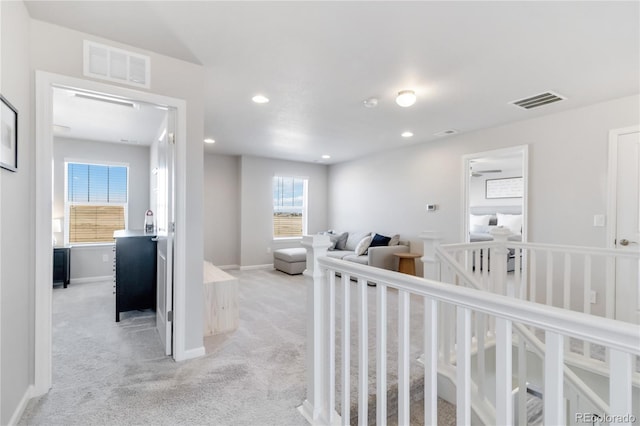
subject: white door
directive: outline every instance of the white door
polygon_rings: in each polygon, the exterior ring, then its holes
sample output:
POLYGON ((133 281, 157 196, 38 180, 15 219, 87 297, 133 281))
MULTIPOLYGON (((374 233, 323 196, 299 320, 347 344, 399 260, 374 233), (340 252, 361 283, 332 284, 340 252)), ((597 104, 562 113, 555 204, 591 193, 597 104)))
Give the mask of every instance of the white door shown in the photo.
POLYGON ((166 355, 172 355, 173 317, 173 259, 174 223, 174 153, 175 131, 175 110, 169 109, 167 116, 167 128, 158 144, 157 157, 156 183, 157 249, 157 292, 156 327, 165 348, 166 355))
MULTIPOLYGON (((640 132, 635 131, 621 132, 617 136, 617 153, 615 157, 617 162, 616 185, 615 247, 622 251, 639 251, 640 237, 640 132)), ((625 321, 640 324, 640 263, 637 259, 629 258, 619 258, 616 262, 615 272, 616 286, 616 318, 625 321)))

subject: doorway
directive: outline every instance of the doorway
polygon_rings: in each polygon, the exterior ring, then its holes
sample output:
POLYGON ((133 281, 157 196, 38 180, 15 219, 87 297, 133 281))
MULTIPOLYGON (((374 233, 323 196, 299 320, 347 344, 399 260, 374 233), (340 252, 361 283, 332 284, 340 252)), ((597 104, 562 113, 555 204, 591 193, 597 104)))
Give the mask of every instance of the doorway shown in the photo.
MULTIPOLYGON (((36 281, 35 302, 35 358, 34 396, 45 394, 52 386, 52 306, 52 255, 52 202, 53 114, 53 88, 58 87, 70 87, 82 91, 97 94, 108 94, 113 97, 151 104, 175 110, 175 131, 170 132, 178 150, 178 155, 172 157, 177 159, 174 170, 177 179, 184 179, 185 170, 186 134, 186 103, 181 100, 100 83, 38 71, 36 75, 36 239, 35 268, 36 281)), ((174 266, 175 274, 169 272, 168 276, 175 276, 173 291, 173 329, 173 357, 177 360, 185 359, 184 336, 185 331, 184 316, 185 290, 184 285, 184 271, 186 261, 180 243, 184 244, 182 235, 176 233, 178 244, 173 256, 174 262, 165 262, 174 266)), ((184 205, 176 208, 181 211, 184 205)), ((180 229, 181 221, 176 226, 180 229)))
MULTIPOLYGON (((609 147, 609 182, 607 246, 623 252, 637 252, 640 246, 640 126, 614 130, 610 132, 609 147)), ((615 266, 610 274, 608 282, 615 282, 615 319, 633 323, 640 324, 640 263, 637 258, 629 257, 618 257, 615 262, 615 266)))
POLYGON ((528 145, 482 152, 463 156, 463 209, 461 242, 474 242, 491 240, 490 230, 492 226, 505 226, 512 228, 513 238, 527 242, 527 220, 528 154, 528 145))

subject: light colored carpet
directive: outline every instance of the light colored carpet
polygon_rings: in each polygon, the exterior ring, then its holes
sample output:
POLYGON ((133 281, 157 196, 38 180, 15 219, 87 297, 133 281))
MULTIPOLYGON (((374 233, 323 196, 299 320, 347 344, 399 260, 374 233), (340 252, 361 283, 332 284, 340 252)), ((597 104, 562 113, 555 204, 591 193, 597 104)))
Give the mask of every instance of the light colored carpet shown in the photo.
MULTIPOLYGON (((232 271, 240 280, 240 328, 234 332, 205 339, 206 357, 177 364, 164 356, 155 328, 155 314, 151 311, 122 313, 120 324, 114 321, 114 302, 112 282, 105 282, 71 285, 66 289, 55 287, 53 294, 53 340, 54 386, 48 394, 30 402, 19 424, 26 425, 104 425, 144 424, 237 425, 307 425, 296 409, 305 398, 304 363, 306 326, 304 277, 291 276, 275 271, 232 271)), ((442 424, 453 424, 455 417, 454 407, 440 401, 442 424)), ((421 424, 422 401, 412 403, 412 424, 421 424)), ((370 302, 375 302, 375 287, 368 288, 370 302)), ((355 387, 357 371, 352 371, 352 382, 355 387)), ((390 323, 390 342, 395 334, 390 323)), ((394 416, 390 416, 390 424, 396 424, 394 416)), ((376 324, 371 318, 370 329, 376 324)))

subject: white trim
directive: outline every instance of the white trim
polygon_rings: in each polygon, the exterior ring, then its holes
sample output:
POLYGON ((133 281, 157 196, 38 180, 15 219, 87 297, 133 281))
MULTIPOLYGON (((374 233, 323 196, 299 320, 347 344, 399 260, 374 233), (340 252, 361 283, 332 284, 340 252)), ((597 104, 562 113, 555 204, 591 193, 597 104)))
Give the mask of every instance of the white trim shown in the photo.
POLYGON ((52 167, 53 143, 52 120, 52 87, 64 87, 93 91, 175 108, 177 112, 176 169, 177 190, 176 241, 174 279, 174 358, 178 360, 187 359, 194 354, 205 353, 198 348, 187 352, 185 346, 186 323, 185 319, 186 293, 186 239, 185 232, 187 220, 186 209, 186 154, 187 150, 186 121, 186 104, 184 100, 88 80, 40 71, 36 71, 36 91, 35 95, 36 127, 35 151, 36 155, 35 246, 35 351, 34 396, 43 395, 52 387, 52 343, 51 339, 52 291, 52 219, 52 167))
POLYGON ((617 173, 618 169, 617 164, 618 138, 623 135, 640 132, 640 125, 610 130, 609 134, 608 167, 607 194, 607 214, 606 221, 607 225, 606 236, 607 239, 606 244, 606 248, 615 248, 615 243, 617 224, 617 209, 616 205, 617 183, 617 173))
POLYGON ((110 275, 106 276, 98 276, 88 277, 76 278, 70 279, 70 283, 68 284, 80 284, 96 282, 105 281, 112 281, 114 277, 112 276, 114 275, 110 275))
POLYGON ((181 361, 198 358, 204 356, 206 353, 205 348, 206 347, 202 346, 197 348, 182 351, 182 358, 179 360, 181 361))
POLYGON ((462 186, 461 197, 462 201, 461 222, 461 241, 468 242, 469 230, 469 217, 468 213, 469 207, 469 175, 470 161, 476 158, 492 156, 503 156, 506 154, 522 154, 522 160, 523 193, 522 204, 522 242, 528 242, 528 194, 529 172, 529 145, 519 145, 516 146, 469 154, 462 155, 462 186))
POLYGON ((263 264, 259 265, 256 265, 240 266, 240 270, 242 271, 259 270, 263 270, 274 269, 274 265, 272 264, 263 264))
POLYGON ((231 264, 229 265, 221 265, 217 266, 219 269, 224 270, 238 270, 240 269, 240 265, 235 264, 231 264))
POLYGON ((27 405, 33 394, 34 386, 30 385, 26 390, 16 408, 7 425, 16 425, 21 418, 27 406, 27 405))

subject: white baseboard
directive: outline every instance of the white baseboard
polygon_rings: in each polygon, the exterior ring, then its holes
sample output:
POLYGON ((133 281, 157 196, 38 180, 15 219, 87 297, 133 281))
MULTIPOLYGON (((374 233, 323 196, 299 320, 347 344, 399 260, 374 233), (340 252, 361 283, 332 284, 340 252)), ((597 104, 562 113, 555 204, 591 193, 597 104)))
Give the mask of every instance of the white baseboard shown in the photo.
POLYGON ((31 384, 26 390, 11 418, 8 423, 8 425, 13 425, 17 424, 20 420, 25 410, 27 405, 33 394, 34 388, 31 384))
POLYGON ((219 269, 224 270, 238 270, 240 269, 240 265, 235 264, 231 264, 229 265, 221 265, 217 266, 219 269))
POLYGON ((205 355, 205 350, 204 346, 202 346, 197 348, 186 350, 184 351, 181 358, 180 359, 176 359, 176 361, 185 361, 187 360, 201 357, 205 355))
POLYGON ((260 270, 267 270, 274 269, 274 265, 272 264, 265 264, 261 265, 255 265, 241 266, 240 269, 241 271, 260 270))
POLYGON ((87 277, 79 278, 74 278, 70 279, 70 284, 78 284, 95 282, 104 281, 112 281, 114 277, 112 276, 114 275, 108 275, 106 276, 87 277))

